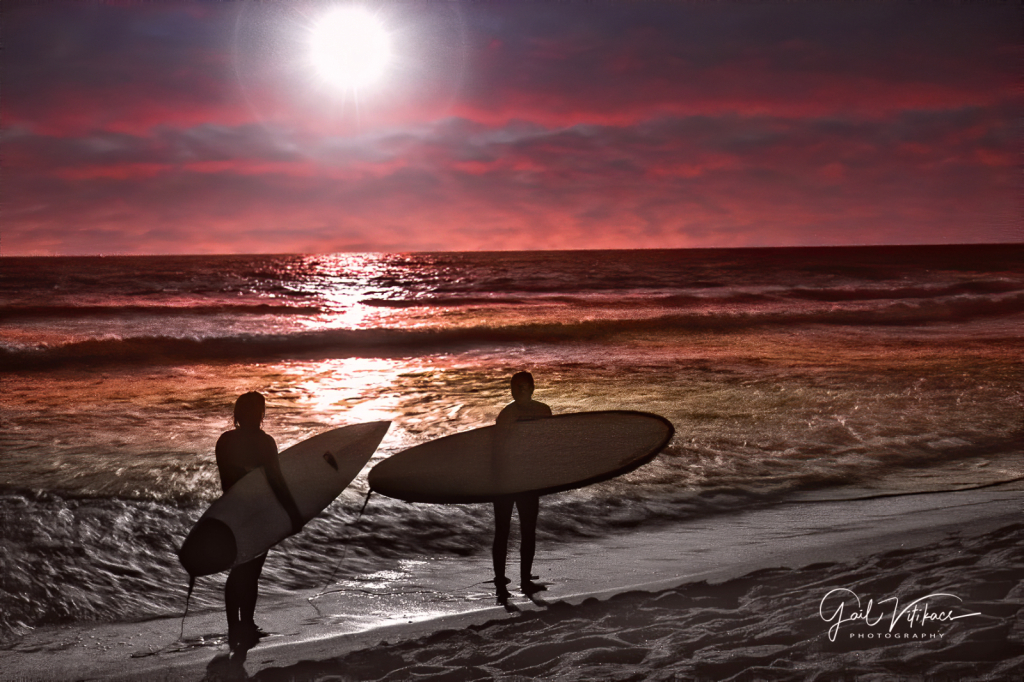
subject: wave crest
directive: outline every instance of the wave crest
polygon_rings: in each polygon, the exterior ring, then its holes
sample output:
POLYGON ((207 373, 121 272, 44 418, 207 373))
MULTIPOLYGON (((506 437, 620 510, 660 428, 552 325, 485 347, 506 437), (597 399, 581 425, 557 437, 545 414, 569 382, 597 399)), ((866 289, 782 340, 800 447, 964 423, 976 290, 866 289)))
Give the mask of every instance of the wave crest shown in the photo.
POLYGON ((755 327, 825 325, 867 326, 902 326, 960 322, 1024 313, 1024 293, 998 297, 959 296, 934 300, 902 301, 869 309, 840 309, 759 313, 755 311, 675 314, 640 319, 620 318, 559 323, 532 323, 499 327, 483 326, 411 330, 395 329, 328 330, 281 334, 246 334, 205 338, 179 338, 166 336, 94 339, 53 346, 0 349, 0 370, 44 369, 62 366, 283 359, 299 357, 378 357, 396 353, 429 353, 515 343, 534 344, 554 344, 605 341, 621 334, 644 334, 741 331, 755 327))

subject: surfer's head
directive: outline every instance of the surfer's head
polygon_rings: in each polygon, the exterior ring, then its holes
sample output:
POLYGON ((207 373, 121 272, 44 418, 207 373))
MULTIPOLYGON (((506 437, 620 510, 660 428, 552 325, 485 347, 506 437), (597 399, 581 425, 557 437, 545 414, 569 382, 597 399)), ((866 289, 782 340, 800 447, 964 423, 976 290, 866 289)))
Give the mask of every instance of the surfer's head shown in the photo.
POLYGON ((535 386, 533 377, 531 373, 525 371, 521 371, 512 376, 510 383, 511 392, 515 400, 529 400, 534 392, 535 386))
POLYGON ((234 424, 236 428, 259 428, 262 422, 265 412, 265 399, 260 393, 253 391, 241 395, 236 401, 234 408, 234 424))

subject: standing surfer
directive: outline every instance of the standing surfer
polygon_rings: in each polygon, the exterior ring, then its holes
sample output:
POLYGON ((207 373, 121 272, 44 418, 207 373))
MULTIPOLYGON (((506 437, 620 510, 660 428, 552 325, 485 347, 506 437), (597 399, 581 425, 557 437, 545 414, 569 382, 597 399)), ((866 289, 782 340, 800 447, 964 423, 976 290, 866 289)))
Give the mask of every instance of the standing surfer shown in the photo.
MULTIPOLYGON (((494 501, 495 531, 492 553, 496 589, 499 599, 507 599, 510 595, 506 585, 511 581, 504 575, 513 506, 518 512, 520 526, 521 590, 528 595, 544 589, 542 585, 533 582, 532 567, 536 545, 536 527, 539 510, 539 494, 531 492, 502 496, 494 501)), ((550 406, 532 399, 535 387, 531 373, 523 371, 515 374, 511 379, 510 386, 514 401, 501 410, 496 420, 496 446, 494 454, 497 459, 501 456, 504 444, 511 436, 511 427, 516 421, 552 416, 550 406)), ((508 463, 496 462, 499 467, 508 463)))
MULTIPOLYGON (((224 493, 252 470, 263 467, 273 492, 291 519, 294 533, 303 526, 301 515, 281 473, 275 440, 261 428, 265 412, 265 399, 259 392, 248 392, 239 397, 234 406, 234 429, 221 435, 216 445, 216 459, 224 493)), ((228 639, 231 650, 246 650, 254 646, 262 634, 253 619, 258 595, 258 582, 266 557, 265 553, 231 569, 225 587, 225 602, 228 624, 228 639)))

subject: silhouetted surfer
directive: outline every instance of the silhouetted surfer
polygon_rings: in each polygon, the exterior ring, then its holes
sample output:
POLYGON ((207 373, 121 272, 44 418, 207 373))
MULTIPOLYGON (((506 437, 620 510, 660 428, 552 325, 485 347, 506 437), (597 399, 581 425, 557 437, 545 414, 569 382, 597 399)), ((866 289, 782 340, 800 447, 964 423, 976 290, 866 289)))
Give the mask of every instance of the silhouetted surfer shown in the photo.
MULTIPOLYGON (((223 491, 225 492, 252 470, 263 467, 271 488, 291 519, 294 532, 303 526, 301 515, 281 473, 275 440, 261 429, 265 411, 265 399, 259 392, 250 392, 238 397, 234 409, 234 429, 221 435, 216 446, 216 457, 223 491)), ((258 594, 258 582, 266 556, 265 552, 259 557, 231 569, 225 587, 225 601, 229 632, 229 645, 232 650, 248 649, 255 645, 262 633, 253 621, 258 594)))
MULTIPOLYGON (((526 595, 545 589, 540 585, 533 582, 531 574, 536 545, 536 527, 539 509, 539 494, 527 492, 503 497, 494 501, 495 525, 495 534, 492 551, 496 590, 499 598, 507 598, 510 594, 505 586, 511 581, 504 575, 513 506, 517 509, 520 523, 521 589, 526 595)), ((516 421, 551 416, 552 410, 545 404, 532 399, 535 386, 533 376, 528 372, 519 372, 511 378, 511 391, 514 401, 501 410, 496 420, 497 431, 495 453, 496 458, 501 455, 502 444, 510 437, 510 428, 516 421)), ((516 464, 503 462, 498 466, 516 464)))

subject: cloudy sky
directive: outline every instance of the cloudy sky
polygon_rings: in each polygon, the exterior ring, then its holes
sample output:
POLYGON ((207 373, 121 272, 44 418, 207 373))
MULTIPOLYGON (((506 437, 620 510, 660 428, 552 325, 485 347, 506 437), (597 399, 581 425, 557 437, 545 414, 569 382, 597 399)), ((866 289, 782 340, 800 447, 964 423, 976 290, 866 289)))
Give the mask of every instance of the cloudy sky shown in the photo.
POLYGON ((1012 3, 660 3, 410 2, 365 4, 384 34, 388 57, 375 79, 347 81, 348 72, 382 58, 379 43, 356 43, 328 20, 340 3, 24 3, 4 6, 2 254, 221 253, 711 247, 1024 241, 1021 229, 1021 13, 1012 3), (317 43, 339 50, 322 58, 317 43))

